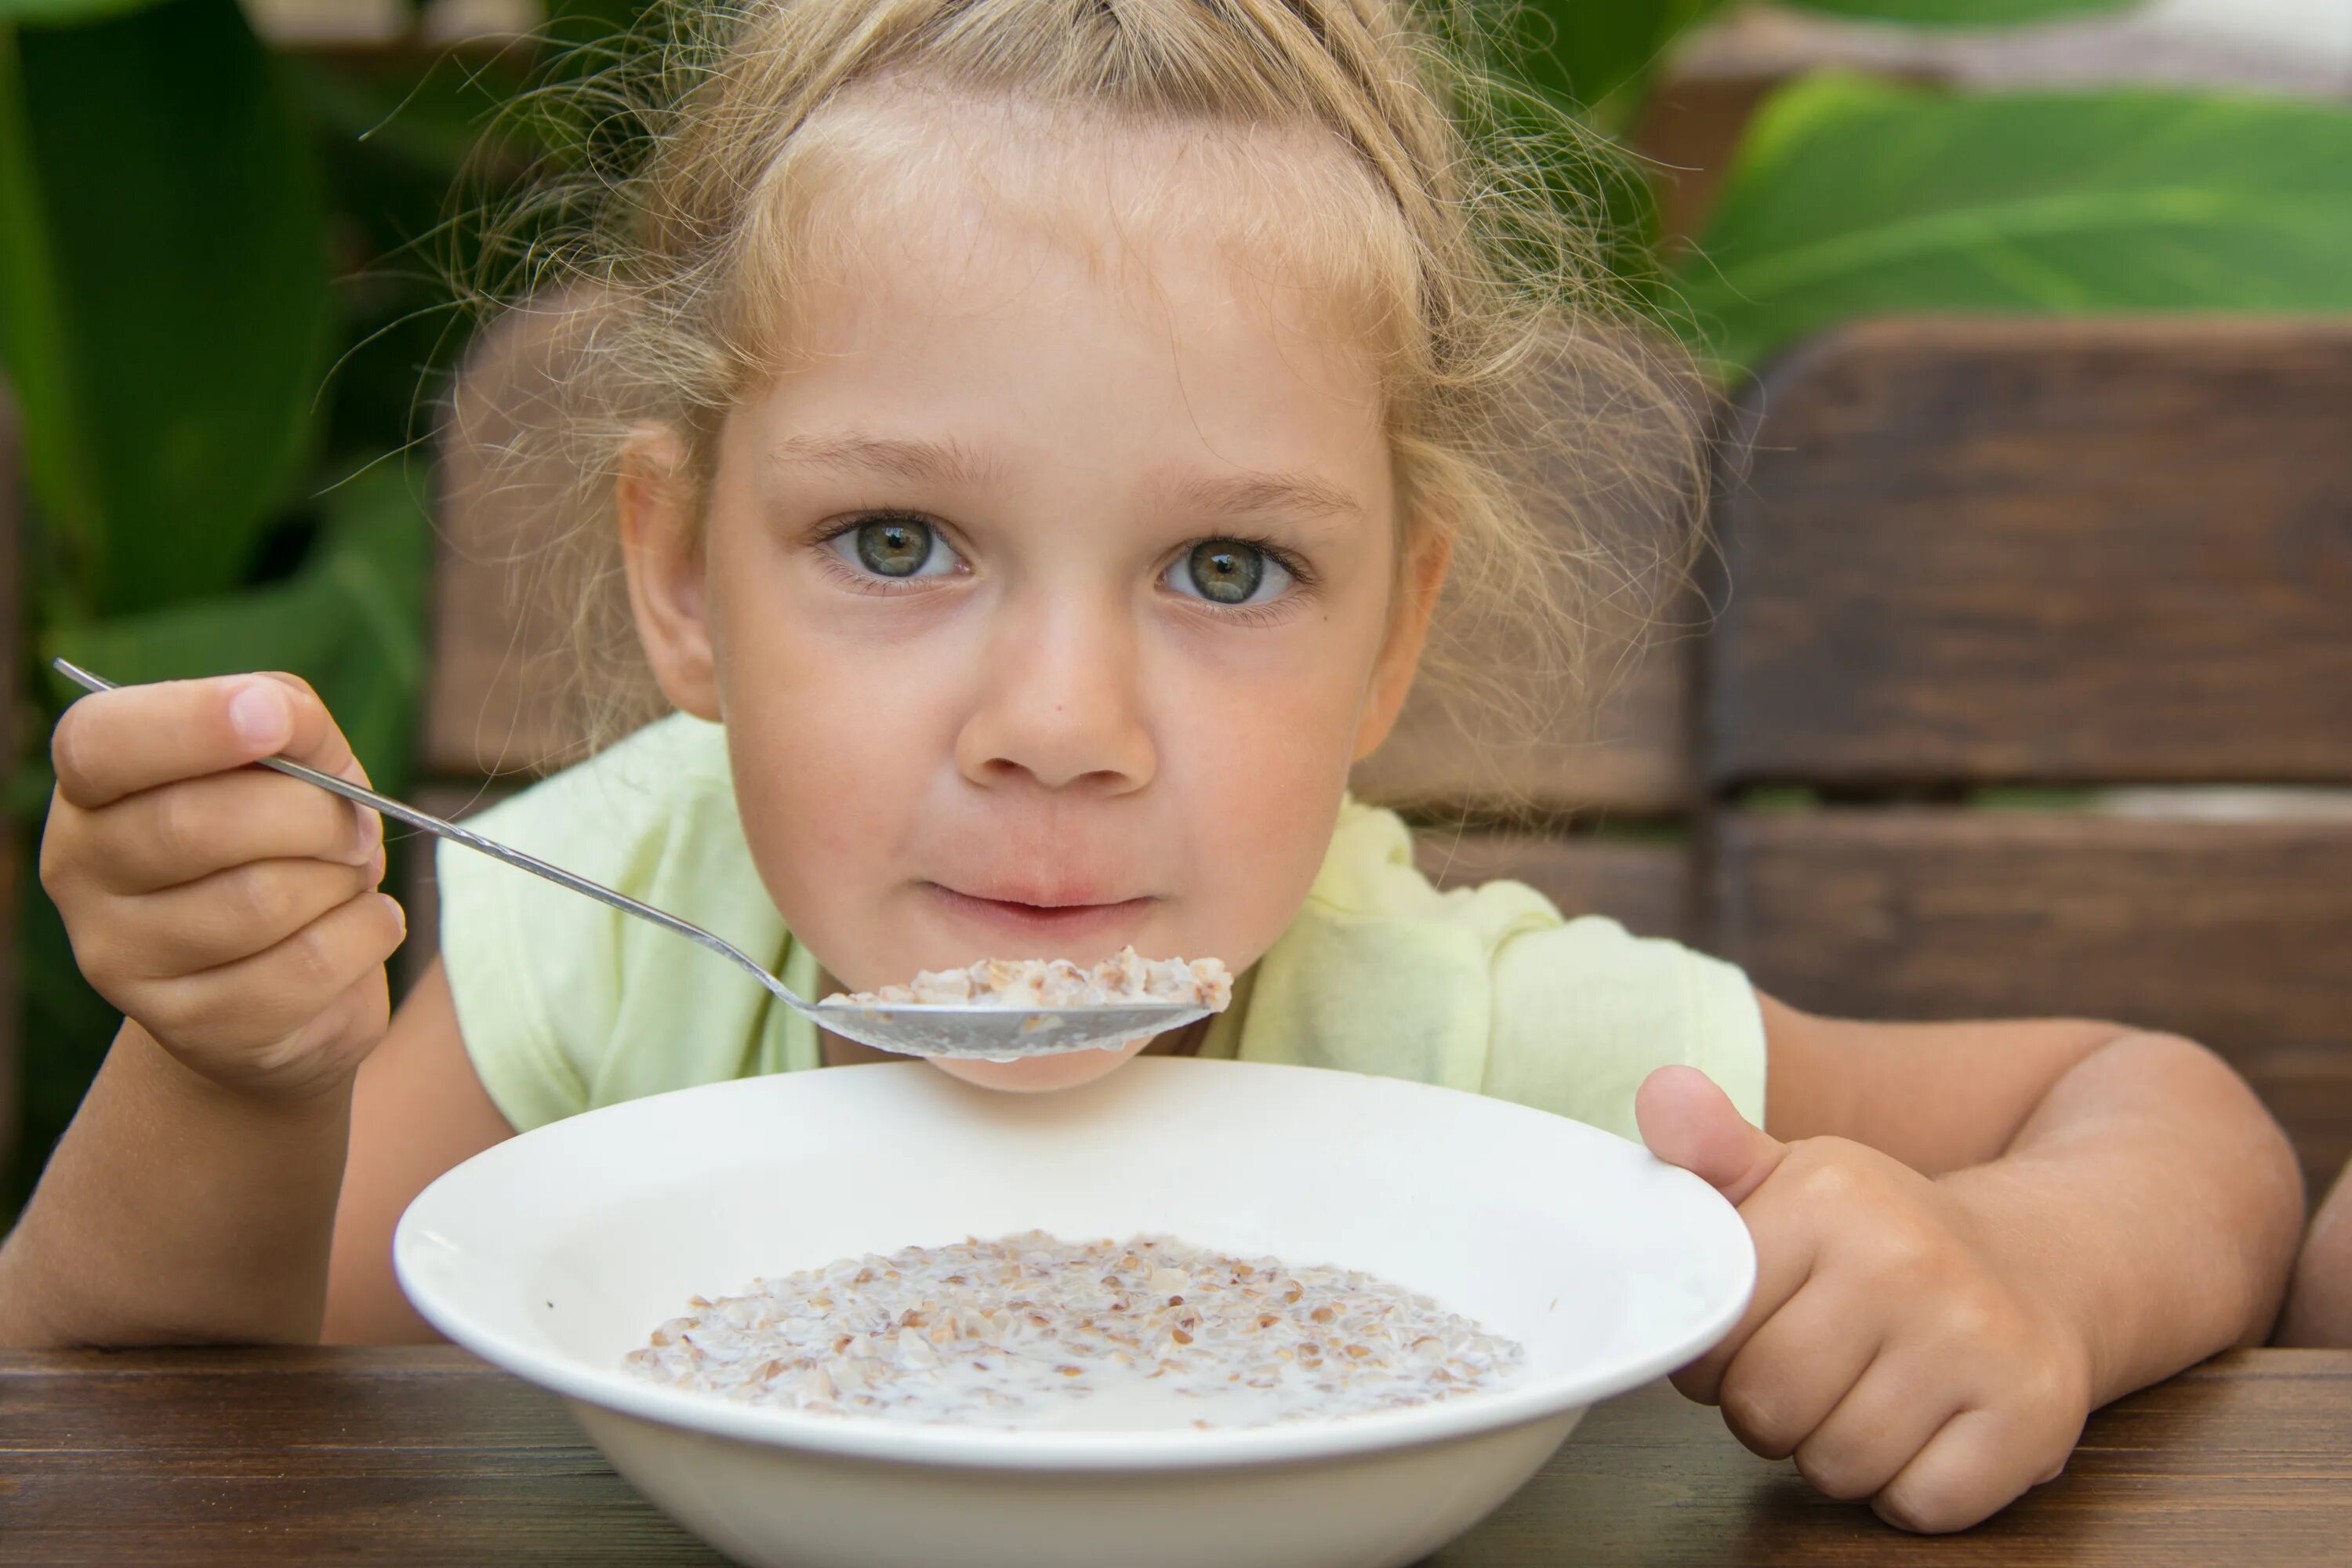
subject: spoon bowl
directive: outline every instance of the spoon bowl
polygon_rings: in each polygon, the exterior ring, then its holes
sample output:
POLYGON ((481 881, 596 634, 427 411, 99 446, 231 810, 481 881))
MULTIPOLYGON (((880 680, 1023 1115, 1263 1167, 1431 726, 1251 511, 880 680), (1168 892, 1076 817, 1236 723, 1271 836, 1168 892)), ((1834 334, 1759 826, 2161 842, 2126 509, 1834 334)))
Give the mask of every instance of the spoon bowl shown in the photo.
POLYGON ((1139 1003, 1060 1009, 978 1008, 940 1005, 852 1004, 827 1002, 817 1005, 811 1013, 822 1026, 838 1035, 901 1054, 1007 1061, 1090 1048, 1113 1048, 1133 1039, 1160 1034, 1207 1016, 1209 1009, 1167 1003, 1139 1003))

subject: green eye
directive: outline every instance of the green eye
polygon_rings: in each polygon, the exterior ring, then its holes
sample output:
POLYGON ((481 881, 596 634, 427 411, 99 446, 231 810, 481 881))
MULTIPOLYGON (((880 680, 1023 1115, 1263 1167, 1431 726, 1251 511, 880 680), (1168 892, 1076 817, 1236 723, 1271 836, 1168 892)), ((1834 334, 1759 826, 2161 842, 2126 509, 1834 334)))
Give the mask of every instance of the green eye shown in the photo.
POLYGON ((856 547, 858 559, 868 569, 880 575, 901 578, 915 576, 931 557, 935 539, 929 526, 913 519, 866 521, 856 531, 856 547))
POLYGON ((1265 580, 1268 561, 1264 552, 1253 545, 1232 540, 1210 540, 1194 546, 1183 566, 1198 594, 1213 603, 1237 605, 1250 602, 1265 580))

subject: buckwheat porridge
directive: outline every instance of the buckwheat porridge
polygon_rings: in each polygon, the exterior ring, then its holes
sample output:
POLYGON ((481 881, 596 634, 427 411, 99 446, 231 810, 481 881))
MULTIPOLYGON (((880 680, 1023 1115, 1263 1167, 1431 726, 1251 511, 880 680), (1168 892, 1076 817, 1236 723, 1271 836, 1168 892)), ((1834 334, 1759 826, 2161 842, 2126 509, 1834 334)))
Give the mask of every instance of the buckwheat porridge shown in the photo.
POLYGON ((1232 978, 1221 960, 1146 960, 1131 945, 1087 970, 1066 960, 985 960, 961 969, 919 972, 909 984, 885 985, 877 991, 827 995, 827 1005, 931 1005, 1062 1008, 1161 1002, 1221 1010, 1231 1002, 1232 978))
POLYGON ((1123 1429, 1251 1426, 1412 1406, 1494 1388, 1510 1380, 1524 1361, 1521 1346, 1398 1286, 1358 1271, 1214 1254, 1168 1237, 1071 1243, 1037 1232, 840 1260, 709 1301, 699 1296, 625 1359, 628 1369, 647 1379, 759 1404, 830 1414, 1014 1428, 1123 1429))

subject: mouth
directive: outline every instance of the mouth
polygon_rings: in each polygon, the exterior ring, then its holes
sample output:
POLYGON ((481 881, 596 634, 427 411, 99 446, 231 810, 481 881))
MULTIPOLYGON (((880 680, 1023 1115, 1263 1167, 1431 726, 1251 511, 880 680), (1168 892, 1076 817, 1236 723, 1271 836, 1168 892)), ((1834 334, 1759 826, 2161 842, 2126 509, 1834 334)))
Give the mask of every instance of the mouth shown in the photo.
POLYGON ((925 891, 962 923, 984 926, 999 938, 1055 942, 1065 945, 1054 951, 1030 953, 992 952, 989 956, 1077 957, 1072 949, 1080 944, 1114 946, 1137 927, 1157 900, 1148 896, 1114 901, 1097 901, 1024 889, 1032 898, 980 896, 935 883, 925 883, 925 891))

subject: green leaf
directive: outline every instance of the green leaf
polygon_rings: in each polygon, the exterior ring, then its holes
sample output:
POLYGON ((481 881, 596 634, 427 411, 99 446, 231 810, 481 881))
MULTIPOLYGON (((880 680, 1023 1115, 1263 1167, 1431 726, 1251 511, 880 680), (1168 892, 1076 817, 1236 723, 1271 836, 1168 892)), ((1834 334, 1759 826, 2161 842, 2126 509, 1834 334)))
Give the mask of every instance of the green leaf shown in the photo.
POLYGON ((26 27, 0 37, 0 354, 19 388, 30 486, 71 577, 65 614, 140 610, 236 584, 296 470, 310 458, 331 310, 323 213, 309 142, 277 71, 233 0, 171 0, 134 15, 64 29, 26 27))
POLYGON ((1583 106, 1598 124, 1619 129, 1631 121, 1642 93, 1676 37, 1727 6, 1730 0, 1537 0, 1506 12, 1502 25, 1503 40, 1514 55, 1517 72, 1560 103, 1583 106))
POLYGON ((262 669, 301 675, 317 689, 379 788, 394 791, 405 786, 424 676, 424 612, 429 567, 427 510, 416 483, 397 460, 387 458, 324 497, 328 518, 320 537, 293 577, 266 586, 65 630, 45 640, 44 657, 61 655, 120 682, 133 683, 262 669))
POLYGON ((1941 28, 1986 28, 2019 26, 2133 8, 2145 0, 1781 0, 1791 7, 1863 19, 1941 28))
POLYGON ((161 0, 0 0, 0 24, 16 23, 47 26, 72 25, 99 20, 152 6, 161 0))
POLYGON ((1748 367, 1790 340, 1860 316, 1916 311, 2095 312, 2179 310, 2342 310, 2352 304, 2352 111, 2289 100, 2147 92, 1953 97, 1843 76, 1822 76, 1796 83, 1766 104, 1738 155, 1697 251, 1677 263, 1676 289, 1707 346, 1730 367, 1748 367))

